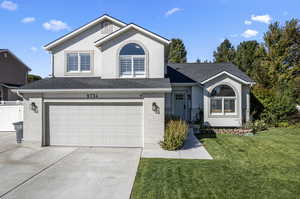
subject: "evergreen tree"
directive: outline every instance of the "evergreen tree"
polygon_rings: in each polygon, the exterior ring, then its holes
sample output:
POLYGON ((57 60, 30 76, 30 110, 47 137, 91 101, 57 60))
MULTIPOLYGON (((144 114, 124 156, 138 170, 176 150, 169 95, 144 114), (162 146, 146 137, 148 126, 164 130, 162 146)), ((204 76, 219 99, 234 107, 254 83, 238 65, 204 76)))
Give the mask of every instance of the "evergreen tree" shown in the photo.
POLYGON ((187 59, 186 57, 187 53, 185 46, 182 40, 177 38, 178 39, 172 39, 170 45, 169 45, 168 62, 171 63, 186 63, 187 59))
POLYGON ((254 40, 252 41, 246 41, 242 42, 237 46, 235 59, 234 62, 240 69, 250 75, 253 69, 253 64, 256 59, 257 59, 256 54, 257 51, 259 47, 260 47, 258 42, 254 40))
POLYGON ((300 72, 300 27, 299 20, 293 19, 286 22, 284 26, 281 26, 277 21, 269 26, 269 30, 264 34, 265 47, 267 48, 267 53, 265 61, 261 64, 268 69, 268 75, 271 80, 270 85, 278 87, 283 85, 287 85, 291 81, 293 81, 300 72))
POLYGON ((40 80, 43 78, 37 75, 32 74, 28 74, 27 77, 28 84, 29 83, 34 82, 35 81, 40 80))
POLYGON ((214 58, 214 62, 218 62, 216 63, 223 62, 234 62, 235 54, 235 49, 233 45, 232 45, 228 39, 225 39, 220 45, 217 49, 213 54, 214 58))

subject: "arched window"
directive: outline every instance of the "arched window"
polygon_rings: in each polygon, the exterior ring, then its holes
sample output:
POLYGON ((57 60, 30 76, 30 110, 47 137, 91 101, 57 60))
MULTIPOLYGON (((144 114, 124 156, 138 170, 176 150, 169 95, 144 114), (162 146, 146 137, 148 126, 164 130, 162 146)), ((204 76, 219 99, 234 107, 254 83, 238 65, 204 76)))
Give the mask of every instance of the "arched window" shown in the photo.
POLYGON ((141 77, 145 76, 145 52, 143 48, 139 45, 135 43, 129 43, 122 48, 119 55, 120 75, 122 77, 141 77))
POLYGON ((220 85, 216 87, 215 87, 210 94, 210 111, 212 115, 231 115, 236 114, 236 95, 234 91, 230 86, 226 85, 220 85))

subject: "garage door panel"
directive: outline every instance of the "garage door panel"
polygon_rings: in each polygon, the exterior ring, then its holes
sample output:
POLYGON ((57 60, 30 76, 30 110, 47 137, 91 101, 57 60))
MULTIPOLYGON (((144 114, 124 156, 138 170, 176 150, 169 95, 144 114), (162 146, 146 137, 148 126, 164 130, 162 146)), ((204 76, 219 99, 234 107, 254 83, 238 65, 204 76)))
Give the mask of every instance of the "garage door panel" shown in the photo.
POLYGON ((122 146, 133 147, 142 146, 142 104, 133 103, 135 104, 92 104, 72 104, 68 105, 64 104, 55 104, 49 105, 49 123, 50 145, 68 145, 91 146, 122 146))

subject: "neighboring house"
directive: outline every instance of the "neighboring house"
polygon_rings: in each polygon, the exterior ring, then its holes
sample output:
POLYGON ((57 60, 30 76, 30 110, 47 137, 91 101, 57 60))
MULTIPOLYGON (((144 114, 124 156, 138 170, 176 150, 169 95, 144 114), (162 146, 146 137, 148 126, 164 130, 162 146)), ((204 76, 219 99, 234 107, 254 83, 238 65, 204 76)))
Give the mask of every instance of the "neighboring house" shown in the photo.
POLYGON ((109 16, 105 15, 46 45, 45 49, 52 54, 52 61, 53 77, 44 79, 27 85, 17 90, 26 100, 24 112, 24 133, 25 139, 42 141, 42 145, 100 146, 142 147, 148 143, 157 143, 162 140, 165 126, 165 119, 167 115, 174 115, 189 121, 203 120, 207 125, 218 126, 240 126, 249 119, 249 88, 253 81, 233 65, 228 63, 220 64, 167 64, 165 59, 169 40, 134 24, 127 24, 109 16))
POLYGON ((10 89, 14 89, 24 85, 27 83, 27 75, 30 70, 31 72, 31 69, 27 66, 10 51, 7 49, 0 49, 0 104, 2 100, 3 101, 13 101, 18 100, 21 98, 14 93, 10 91, 12 90, 10 89))

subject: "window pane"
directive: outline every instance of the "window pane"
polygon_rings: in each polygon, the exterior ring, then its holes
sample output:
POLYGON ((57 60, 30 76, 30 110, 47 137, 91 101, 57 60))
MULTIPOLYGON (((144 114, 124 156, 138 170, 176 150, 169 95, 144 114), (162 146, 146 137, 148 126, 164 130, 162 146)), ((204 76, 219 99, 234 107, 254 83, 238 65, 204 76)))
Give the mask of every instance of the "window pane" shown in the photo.
POLYGON ((133 59, 134 73, 137 75, 144 75, 145 73, 145 61, 144 57, 134 57, 133 59))
POLYGON ((234 113, 235 111, 235 99, 224 99, 224 112, 227 113, 234 113))
POLYGON ((211 113, 222 113, 222 99, 211 99, 211 113))
POLYGON ((130 43, 126 45, 121 49, 120 54, 121 55, 145 55, 145 53, 143 49, 140 45, 134 43, 130 43))
POLYGON ((132 61, 131 57, 120 57, 120 71, 121 75, 131 75, 132 73, 132 61))
POLYGON ((230 86, 224 85, 220 85, 213 89, 212 93, 211 91, 211 96, 213 97, 217 96, 219 97, 224 96, 228 97, 229 96, 235 96, 235 92, 234 91, 230 86))
POLYGON ((80 65, 81 71, 90 71, 90 54, 88 53, 80 53, 80 65))
POLYGON ((71 53, 67 54, 67 71, 78 71, 78 54, 76 53, 71 53))

